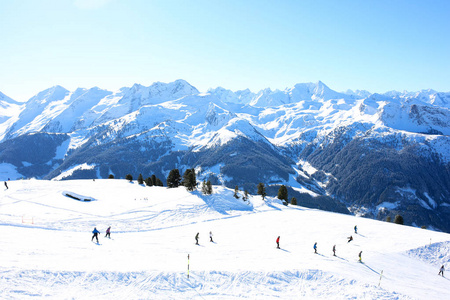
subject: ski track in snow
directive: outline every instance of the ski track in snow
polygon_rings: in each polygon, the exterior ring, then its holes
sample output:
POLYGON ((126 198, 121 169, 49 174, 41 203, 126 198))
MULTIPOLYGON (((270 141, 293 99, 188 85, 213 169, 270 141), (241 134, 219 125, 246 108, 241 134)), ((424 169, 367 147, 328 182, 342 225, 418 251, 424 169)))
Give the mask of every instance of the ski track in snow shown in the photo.
POLYGON ((79 180, 55 182, 51 181, 26 180, 9 182, 10 189, 0 195, 0 299, 27 299, 38 298, 61 299, 297 299, 421 299, 450 298, 449 279, 437 276, 439 266, 444 263, 448 270, 450 262, 450 235, 442 233, 367 219, 293 206, 284 206, 276 199, 268 197, 265 202, 258 196, 251 196, 248 202, 233 198, 233 190, 215 186, 213 195, 205 196, 198 192, 189 193, 184 188, 172 189, 131 185, 124 180, 79 180), (71 191, 97 199, 90 202, 78 201, 62 195, 62 190, 71 191), (90 241, 94 225, 100 230, 99 245, 90 241), (103 236, 106 226, 112 226, 111 240, 103 236), (200 232, 200 245, 194 245, 194 234, 200 232), (281 236, 280 249, 275 248, 275 237, 281 236), (190 271, 187 277, 187 254, 190 254, 190 271), (313 243, 318 242, 318 254, 313 254, 313 243), (214 233, 214 243, 209 242, 209 230, 214 233), (358 262, 357 257, 362 249, 363 264, 358 262), (335 243, 337 257, 332 256, 331 248, 335 243), (352 233, 355 223, 359 229, 359 234, 352 233), (346 238, 352 234, 354 239, 350 244, 346 238))

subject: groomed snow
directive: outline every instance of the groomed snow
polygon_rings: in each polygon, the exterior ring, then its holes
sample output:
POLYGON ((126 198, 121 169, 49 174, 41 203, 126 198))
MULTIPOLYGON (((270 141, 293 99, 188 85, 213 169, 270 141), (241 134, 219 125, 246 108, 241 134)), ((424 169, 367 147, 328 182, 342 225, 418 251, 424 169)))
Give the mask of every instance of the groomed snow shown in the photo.
POLYGON ((8 181, 9 189, 2 189, 0 199, 0 299, 50 298, 56 299, 293 299, 450 299, 449 279, 437 275, 440 265, 450 266, 450 235, 443 233, 295 206, 284 206, 271 197, 265 202, 258 196, 251 196, 248 202, 233 198, 233 190, 215 186, 213 196, 204 196, 197 192, 189 193, 183 188, 146 187, 123 180, 104 179, 98 180, 48 181, 30 180, 8 181), (63 191, 94 198, 91 202, 78 201, 65 196, 63 191), (90 241, 94 225, 101 231, 99 245, 90 241), (103 237, 108 226, 112 226, 111 239, 103 237), (200 246, 195 245, 194 235, 200 232, 200 246), (281 236, 280 249, 276 249, 275 238, 281 236), (318 254, 313 253, 313 243, 318 242, 318 254), (337 247, 336 257, 331 256, 333 244, 337 247), (186 276, 189 253, 190 277, 186 276), (209 231, 213 233, 214 243, 209 242, 209 231), (363 263, 358 263, 358 254, 361 250, 363 263), (348 244, 347 237, 351 235, 355 239, 348 244), (358 225, 358 234, 353 233, 354 225, 358 225))

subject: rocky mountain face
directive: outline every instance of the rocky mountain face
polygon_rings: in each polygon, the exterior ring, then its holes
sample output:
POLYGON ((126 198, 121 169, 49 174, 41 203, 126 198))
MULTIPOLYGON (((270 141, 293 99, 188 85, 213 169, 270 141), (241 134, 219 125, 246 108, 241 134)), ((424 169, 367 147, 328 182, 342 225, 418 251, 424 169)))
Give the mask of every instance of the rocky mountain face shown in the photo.
POLYGON ((289 198, 295 197, 300 205, 360 215, 384 220, 388 216, 402 215, 407 224, 450 232, 450 94, 429 90, 413 93, 390 92, 383 94, 371 94, 366 91, 340 93, 332 90, 322 82, 299 84, 283 91, 266 89, 256 93, 246 90, 235 92, 221 88, 211 89, 204 94, 182 79, 170 83, 155 83, 147 87, 138 84, 115 91, 108 91, 98 88, 84 89, 80 88, 72 92, 58 86, 42 91, 25 103, 19 103, 0 93, 0 177, 13 179, 34 177, 48 179, 105 178, 112 174, 117 178, 124 178, 126 174, 149 176, 155 175, 164 181, 171 169, 178 168, 182 172, 188 168, 196 168, 198 179, 256 193, 256 185, 261 182, 267 186, 268 193, 276 194, 281 184, 289 186, 289 198))

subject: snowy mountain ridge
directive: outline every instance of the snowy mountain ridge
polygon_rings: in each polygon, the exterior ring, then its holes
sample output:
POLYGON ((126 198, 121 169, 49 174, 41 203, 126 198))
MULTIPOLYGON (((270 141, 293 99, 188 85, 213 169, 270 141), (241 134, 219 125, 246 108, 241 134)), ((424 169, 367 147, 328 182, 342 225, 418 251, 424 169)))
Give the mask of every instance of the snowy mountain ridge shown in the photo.
POLYGON ((86 163, 94 168, 79 168, 67 178, 107 178, 111 173, 122 179, 127 173, 155 175, 165 179, 171 169, 197 168, 199 180, 208 180, 231 187, 238 185, 253 192, 260 181, 273 186, 285 184, 294 189, 295 193, 312 193, 317 197, 332 197, 335 204, 327 198, 319 198, 327 204, 301 198, 313 207, 325 206, 329 209, 348 210, 355 213, 367 212, 367 216, 381 219, 406 209, 411 211, 411 219, 407 219, 408 224, 422 224, 450 232, 450 223, 445 216, 450 215, 450 94, 427 90, 416 92, 390 92, 383 94, 372 94, 362 91, 340 93, 332 90, 322 82, 297 84, 282 91, 267 89, 254 93, 247 89, 235 92, 218 87, 203 94, 183 79, 170 83, 155 83, 149 86, 137 84, 113 92, 98 88, 78 89, 72 92, 58 86, 42 91, 23 104, 16 104, 4 97, 0 107, 9 105, 7 110, 0 110, 0 162, 5 170, 3 178, 33 177, 50 179, 86 163), (399 197, 404 200, 392 210, 380 208, 381 203, 396 203, 399 197), (305 161, 318 170, 311 174, 303 170, 305 161), (435 202, 435 206, 423 205, 429 202, 427 196, 435 202), (397 192, 411 188, 412 194, 397 192), (430 212, 437 217, 427 216, 430 212))

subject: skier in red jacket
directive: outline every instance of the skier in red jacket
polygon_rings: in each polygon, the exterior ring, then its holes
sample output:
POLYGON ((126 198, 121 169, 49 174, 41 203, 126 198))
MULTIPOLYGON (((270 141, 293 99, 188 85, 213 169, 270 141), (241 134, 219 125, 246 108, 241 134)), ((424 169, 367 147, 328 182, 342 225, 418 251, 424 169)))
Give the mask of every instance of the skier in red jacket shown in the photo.
POLYGON ((279 243, 280 239, 280 236, 278 236, 276 240, 278 250, 279 249, 280 249, 279 243))

